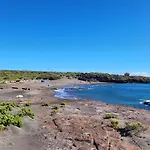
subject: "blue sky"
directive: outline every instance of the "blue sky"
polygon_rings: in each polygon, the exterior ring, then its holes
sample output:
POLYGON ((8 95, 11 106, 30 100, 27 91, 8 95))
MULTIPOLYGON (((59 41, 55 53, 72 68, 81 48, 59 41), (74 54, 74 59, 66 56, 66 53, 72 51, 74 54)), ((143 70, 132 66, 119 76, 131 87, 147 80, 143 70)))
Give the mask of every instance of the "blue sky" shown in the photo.
POLYGON ((150 74, 149 66, 150 62, 150 4, 149 0, 94 0, 29 0, 22 1, 20 0, 6 0, 4 1, 0 1, 0 52, 1 56, 0 63, 0 69, 10 69, 33 70, 67 71, 99 72, 118 73, 123 73, 127 71, 136 74, 150 74))

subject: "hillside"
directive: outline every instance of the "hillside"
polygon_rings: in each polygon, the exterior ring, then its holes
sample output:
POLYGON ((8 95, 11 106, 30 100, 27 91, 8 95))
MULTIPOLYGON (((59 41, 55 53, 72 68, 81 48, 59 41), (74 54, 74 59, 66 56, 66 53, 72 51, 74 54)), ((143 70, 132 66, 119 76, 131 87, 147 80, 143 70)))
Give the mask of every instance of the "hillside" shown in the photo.
POLYGON ((51 80, 55 80, 60 79, 65 77, 66 78, 75 78, 83 81, 94 82, 105 82, 122 83, 150 83, 150 77, 136 76, 130 76, 129 74, 121 75, 112 74, 104 73, 93 73, 95 72, 90 73, 72 72, 50 72, 32 71, 25 71, 5 70, 1 70, 0 73, 0 81, 13 81, 18 82, 21 80, 29 80, 38 79, 51 80))

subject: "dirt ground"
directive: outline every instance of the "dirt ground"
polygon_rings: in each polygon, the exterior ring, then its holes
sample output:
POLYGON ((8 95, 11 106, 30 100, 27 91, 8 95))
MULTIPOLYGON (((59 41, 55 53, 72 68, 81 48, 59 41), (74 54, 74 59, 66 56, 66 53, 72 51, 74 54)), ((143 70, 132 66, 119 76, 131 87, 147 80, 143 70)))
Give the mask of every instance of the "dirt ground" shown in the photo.
POLYGON ((30 101, 33 103, 30 107, 33 111, 35 115, 35 119, 31 119, 28 117, 24 117, 24 126, 20 128, 14 126, 10 126, 7 130, 0 132, 0 150, 142 150, 150 150, 150 111, 128 107, 121 106, 108 104, 101 102, 90 101, 70 100, 66 100, 69 102, 65 105, 59 105, 63 100, 54 97, 54 93, 52 89, 56 87, 60 87, 66 85, 84 84, 86 83, 75 80, 61 79, 63 80, 51 81, 44 83, 39 82, 41 81, 26 81, 25 83, 13 84, 9 84, 7 89, 0 90, 0 101, 15 101, 19 102, 30 101), (111 119, 104 119, 104 116, 108 113, 114 114, 117 116, 117 120, 122 126, 125 122, 134 123, 139 122, 143 125, 146 130, 139 133, 130 137, 131 136, 124 137, 111 126, 111 119), (42 102, 51 102, 50 106, 42 106, 42 102), (20 94, 23 95, 23 98, 17 98, 15 97, 20 94), (11 88, 13 86, 19 87, 15 91, 11 88), (31 90, 22 90, 22 87, 27 87, 31 90), (54 114, 54 107, 56 104, 58 108, 54 114))

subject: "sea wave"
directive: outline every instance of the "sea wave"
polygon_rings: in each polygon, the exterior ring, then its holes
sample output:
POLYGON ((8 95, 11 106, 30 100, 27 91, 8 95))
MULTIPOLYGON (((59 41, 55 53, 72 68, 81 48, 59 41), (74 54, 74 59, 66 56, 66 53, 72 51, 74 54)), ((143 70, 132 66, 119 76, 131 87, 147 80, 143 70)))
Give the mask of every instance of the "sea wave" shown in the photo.
POLYGON ((144 104, 145 103, 143 102, 150 101, 149 99, 140 99, 140 104, 144 104))
POLYGON ((150 99, 150 94, 149 96, 148 90, 141 90, 137 89, 137 86, 141 86, 142 85, 124 84, 115 84, 111 85, 103 85, 105 86, 99 85, 80 85, 70 86, 66 86, 62 88, 55 90, 55 97, 65 99, 76 99, 85 100, 92 99, 97 101, 101 101, 113 104, 118 104, 127 106, 131 106, 137 108, 141 108, 150 110, 150 104, 146 105, 146 101, 150 99), (132 91, 129 89, 133 88, 133 90, 132 91), (109 88, 112 87, 113 85, 113 88, 109 88))
POLYGON ((77 99, 77 98, 71 95, 67 92, 65 88, 61 88, 61 89, 54 90, 55 92, 55 97, 65 99, 77 99))
POLYGON ((74 95, 74 91, 79 91, 92 90, 97 86, 99 85, 93 84, 95 85, 91 84, 92 85, 85 84, 81 84, 79 85, 69 86, 65 86, 62 88, 55 90, 54 89, 55 93, 55 97, 65 99, 82 99, 78 97, 76 97, 74 95))
POLYGON ((94 88, 94 86, 92 85, 78 85, 74 86, 66 86, 62 88, 55 90, 54 89, 55 93, 55 97, 65 99, 80 99, 76 97, 72 94, 70 93, 73 91, 89 90, 90 90, 94 88))

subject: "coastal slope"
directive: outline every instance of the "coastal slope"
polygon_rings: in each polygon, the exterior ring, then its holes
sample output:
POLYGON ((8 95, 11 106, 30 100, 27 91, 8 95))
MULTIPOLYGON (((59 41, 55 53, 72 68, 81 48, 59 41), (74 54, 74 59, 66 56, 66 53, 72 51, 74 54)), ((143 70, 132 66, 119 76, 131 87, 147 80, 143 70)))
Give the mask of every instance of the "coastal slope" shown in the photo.
POLYGON ((54 81, 47 81, 42 84, 39 80, 33 81, 27 81, 23 83, 12 84, 8 84, 8 88, 1 90, 1 101, 10 101, 22 103, 28 101, 32 103, 32 105, 28 107, 31 108, 35 115, 34 120, 28 117, 24 117, 24 126, 20 128, 14 126, 10 126, 5 130, 0 133, 0 142, 2 150, 57 150, 55 149, 64 150, 131 150, 150 150, 150 131, 149 127, 150 123, 150 111, 117 105, 108 104, 101 102, 97 102, 90 100, 65 100, 59 99, 54 97, 53 89, 59 87, 66 85, 87 84, 89 83, 85 82, 81 82, 77 80, 61 79, 54 81), (124 129, 125 123, 133 124, 140 123, 142 126, 129 135, 123 134, 117 129, 124 129), (16 98, 16 94, 21 94, 25 97, 21 98, 16 98), (116 128, 113 123, 117 121, 120 128, 116 128), (27 91, 22 90, 22 87, 27 87, 31 89, 27 91), (11 89, 12 85, 18 87, 18 89, 11 89), (107 114, 112 116, 107 118, 107 114))

